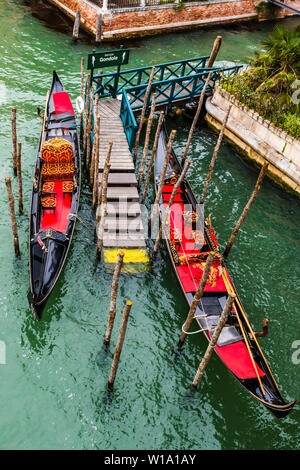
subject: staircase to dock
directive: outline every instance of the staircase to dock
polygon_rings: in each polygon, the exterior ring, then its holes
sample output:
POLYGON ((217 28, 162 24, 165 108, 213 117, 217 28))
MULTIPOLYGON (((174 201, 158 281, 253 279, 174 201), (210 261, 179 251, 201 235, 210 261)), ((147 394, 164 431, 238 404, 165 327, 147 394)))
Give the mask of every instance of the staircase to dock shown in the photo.
MULTIPOLYGON (((121 102, 117 99, 111 98, 104 100, 100 100, 98 112, 100 116, 100 136, 99 159, 99 185, 101 181, 110 141, 113 143, 110 161, 111 165, 108 181, 107 196, 107 215, 104 227, 103 246, 104 263, 115 263, 118 252, 121 248, 125 253, 124 260, 125 265, 129 263, 138 263, 143 265, 149 263, 149 259, 146 248, 145 236, 137 187, 134 164, 120 116, 120 110, 121 102)), ((139 270, 145 270, 142 265, 139 270)))

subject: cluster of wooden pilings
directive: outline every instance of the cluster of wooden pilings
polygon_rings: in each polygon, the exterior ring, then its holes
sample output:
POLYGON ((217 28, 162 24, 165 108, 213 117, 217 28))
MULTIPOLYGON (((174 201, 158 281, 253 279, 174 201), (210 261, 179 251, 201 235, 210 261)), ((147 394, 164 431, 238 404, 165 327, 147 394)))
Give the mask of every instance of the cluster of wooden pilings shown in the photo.
MULTIPOLYGON (((94 97, 94 90, 91 84, 91 75, 88 73, 86 83, 86 97, 84 123, 82 113, 81 116, 81 135, 83 154, 83 159, 86 172, 92 194, 92 208, 96 210, 95 233, 97 237, 97 243, 96 258, 100 260, 103 243, 104 226, 107 215, 107 194, 108 180, 110 169, 110 160, 113 144, 110 140, 100 186, 99 183, 99 170, 100 124, 100 116, 98 113, 98 103, 99 97, 97 93, 94 97), (99 230, 96 229, 99 224, 99 230)), ((81 64, 81 94, 83 98, 84 80, 84 60, 82 57, 81 64)))
MULTIPOLYGON (((94 96, 90 75, 88 74, 86 84, 86 97, 92 96, 90 100, 86 98, 85 115, 84 123, 81 116, 81 122, 84 160, 92 193, 92 206, 97 209, 96 226, 99 226, 97 245, 97 258, 100 258, 105 220, 107 213, 106 209, 107 201, 107 184, 110 167, 110 157, 113 143, 110 142, 100 186, 98 180, 99 166, 100 117, 98 113, 98 98, 94 96), (91 142, 91 132, 93 126, 93 138, 91 142)), ((155 92, 150 96, 155 67, 153 67, 150 75, 138 128, 136 134, 133 158, 135 166, 140 165, 136 169, 141 202, 144 203, 147 195, 160 133, 164 117, 164 111, 161 111, 157 123, 150 158, 148 159, 149 145, 156 105, 156 96, 155 92), (138 159, 141 132, 145 124, 145 138, 141 158, 138 159), (146 105, 151 99, 151 105, 148 117, 146 118, 146 105)), ((211 79, 212 72, 210 72, 204 85, 188 135, 181 160, 182 172, 175 184, 152 251, 152 260, 156 257, 162 235, 164 232, 175 196, 189 169, 192 161, 187 158, 193 135, 204 104, 206 91, 211 79)), ((196 389, 227 319, 235 298, 235 294, 229 290, 229 294, 221 316, 198 369, 192 384, 192 390, 196 389)), ((178 348, 181 349, 189 332, 199 301, 202 296, 215 255, 213 253, 208 256, 201 281, 196 292, 179 339, 178 348)), ((119 250, 113 278, 108 322, 104 342, 106 347, 110 344, 111 336, 116 314, 116 304, 118 285, 125 252, 119 250)), ((121 325, 108 384, 108 391, 112 390, 116 376, 132 302, 128 300, 123 311, 121 325)), ((172 130, 167 144, 163 166, 150 219, 150 227, 154 221, 158 210, 158 206, 162 193, 167 167, 176 134, 176 130, 172 130)), ((267 169, 267 164, 262 167, 253 192, 238 221, 226 246, 224 253, 224 258, 228 255, 238 231, 257 195, 267 169)), ((200 202, 204 204, 213 171, 229 117, 231 109, 230 107, 224 119, 212 156, 207 175, 204 184, 200 202)), ((208 63, 208 67, 212 67, 221 45, 221 39, 219 35, 214 44, 208 63)), ((83 96, 84 81, 83 62, 82 58, 81 89, 81 95, 83 96)))

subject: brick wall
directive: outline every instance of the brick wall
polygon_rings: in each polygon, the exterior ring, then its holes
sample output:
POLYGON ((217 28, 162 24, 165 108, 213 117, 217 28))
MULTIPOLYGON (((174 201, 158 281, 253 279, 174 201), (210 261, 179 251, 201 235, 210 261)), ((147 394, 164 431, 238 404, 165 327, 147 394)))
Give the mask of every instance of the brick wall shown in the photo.
MULTIPOLYGON (((195 28, 201 26, 250 20, 258 18, 265 19, 261 14, 258 17, 255 7, 261 0, 214 0, 210 3, 194 5, 189 5, 180 10, 175 10, 172 6, 156 7, 145 9, 138 8, 132 11, 109 11, 103 15, 103 38, 108 40, 112 39, 151 35, 174 30, 195 28)), ((96 22, 99 10, 90 3, 85 2, 85 0, 47 0, 61 9, 73 20, 77 10, 81 9, 81 16, 83 20, 82 27, 93 34, 95 34, 96 22)), ((290 14, 287 10, 276 9, 276 17, 283 17, 290 14)), ((292 5, 299 4, 300 0, 296 0, 292 5)))

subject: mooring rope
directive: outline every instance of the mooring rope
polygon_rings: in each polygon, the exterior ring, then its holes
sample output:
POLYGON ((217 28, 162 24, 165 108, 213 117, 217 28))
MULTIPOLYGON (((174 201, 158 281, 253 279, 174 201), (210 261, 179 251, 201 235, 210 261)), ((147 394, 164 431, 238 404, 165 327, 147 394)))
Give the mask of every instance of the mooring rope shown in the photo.
POLYGON ((70 213, 69 212, 69 217, 74 217, 78 219, 94 236, 94 229, 93 229, 85 223, 85 222, 78 214, 70 213))
MULTIPOLYGON (((208 328, 203 328, 201 327, 201 329, 191 332, 188 332, 183 329, 184 324, 183 324, 181 329, 183 333, 185 333, 187 335, 191 335, 206 331, 210 331, 211 329, 216 327, 218 325, 210 325, 210 327, 208 328)), ((206 314, 202 315, 195 315, 194 314, 193 319, 196 319, 200 317, 204 317, 206 318, 209 316, 206 314)), ((200 326, 202 325, 198 325, 200 326)))

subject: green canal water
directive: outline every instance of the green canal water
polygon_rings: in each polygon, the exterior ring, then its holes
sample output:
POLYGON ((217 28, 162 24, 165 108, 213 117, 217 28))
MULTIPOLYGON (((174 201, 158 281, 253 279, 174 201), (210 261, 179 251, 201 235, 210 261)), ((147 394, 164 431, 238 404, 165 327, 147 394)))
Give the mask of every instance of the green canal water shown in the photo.
MULTIPOLYGON (((135 275, 123 274, 120 281, 117 318, 110 351, 106 353, 102 346, 108 311, 112 275, 95 261, 94 236, 78 222, 69 257, 60 280, 48 304, 43 320, 38 323, 33 320, 26 297, 29 285, 28 264, 28 220, 33 170, 42 122, 36 115, 36 106, 43 106, 54 67, 74 100, 79 92, 81 55, 86 56, 93 46, 86 40, 72 45, 69 33, 52 29, 34 16, 24 2, 16 0, 1 0, 0 5, 0 101, 1 116, 0 139, 0 261, 0 340, 6 347, 6 364, 0 364, 0 449, 299 449, 299 407, 280 422, 249 396, 216 357, 212 358, 196 394, 191 396, 188 389, 207 344, 201 334, 189 337, 181 354, 175 354, 174 349, 188 309, 174 277, 164 247, 151 272, 135 275), (15 195, 18 186, 11 170, 11 106, 17 106, 18 138, 23 144, 24 215, 18 217, 22 257, 17 261, 14 257, 4 177, 12 176, 15 195), (132 299, 133 305, 114 393, 108 398, 106 387, 123 306, 126 299, 132 299)), ((298 200, 266 180, 230 254, 228 265, 253 325, 259 330, 264 316, 270 318, 270 334, 260 343, 287 401, 299 396, 299 367, 293 343, 300 338, 299 319, 299 299, 300 204, 298 200)), ((272 23, 243 26, 167 35, 131 43, 130 66, 136 66, 208 54, 216 34, 223 34, 223 44, 219 60, 238 63, 254 51, 272 28, 272 23)), ((227 143, 223 143, 208 192, 206 211, 213 213, 213 221, 220 243, 223 247, 255 183, 258 171, 227 143)), ((193 164, 188 176, 199 199, 217 135, 203 124, 195 133, 190 154, 193 164)), ((83 180, 80 215, 91 227, 94 222, 89 188, 83 180)), ((175 147, 180 155, 190 124, 181 117, 168 123, 178 129, 175 147)), ((297 19, 282 20, 287 27, 296 28, 297 19)), ((58 26, 64 24, 59 14, 53 21, 58 26)), ((46 6, 38 1, 40 14, 46 6)))

